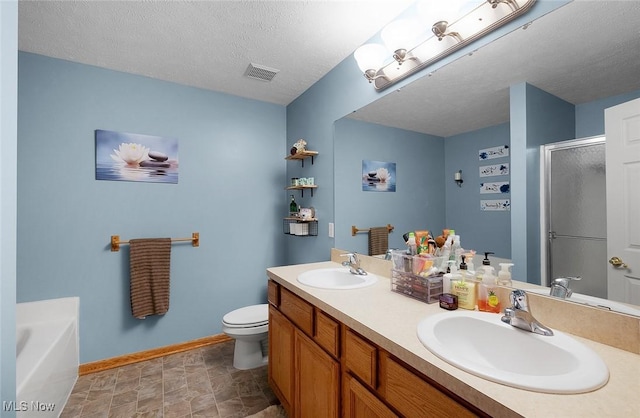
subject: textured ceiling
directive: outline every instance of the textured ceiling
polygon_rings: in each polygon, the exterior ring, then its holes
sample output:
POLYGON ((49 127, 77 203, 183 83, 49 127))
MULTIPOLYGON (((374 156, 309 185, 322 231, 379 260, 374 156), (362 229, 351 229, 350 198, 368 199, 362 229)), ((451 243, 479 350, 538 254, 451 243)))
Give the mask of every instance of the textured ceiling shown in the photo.
POLYGON ((445 137, 509 121, 509 86, 525 81, 570 103, 579 104, 614 95, 640 89, 640 1, 593 1, 577 0, 536 20, 525 30, 519 29, 466 56, 436 71, 429 77, 424 77, 352 114, 351 118, 445 137))
MULTIPOLYGON (((19 0, 19 49, 25 51, 284 105, 290 103, 411 4, 414 0, 344 1, 331 0, 216 1, 41 1, 19 0), (243 75, 250 62, 281 70, 270 83, 249 79, 243 75)), ((509 85, 526 81, 571 103, 578 104, 640 88, 640 0, 614 1, 576 0, 535 21, 525 30, 519 29, 411 84, 352 114, 352 118, 439 136, 449 136, 509 121, 509 85)))
POLYGON ((19 0, 19 50, 169 81, 283 105, 290 103, 411 4, 414 0, 332 1, 304 0, 255 1, 41 1, 19 0), (280 70, 270 83, 244 77, 245 70, 251 62, 280 70))

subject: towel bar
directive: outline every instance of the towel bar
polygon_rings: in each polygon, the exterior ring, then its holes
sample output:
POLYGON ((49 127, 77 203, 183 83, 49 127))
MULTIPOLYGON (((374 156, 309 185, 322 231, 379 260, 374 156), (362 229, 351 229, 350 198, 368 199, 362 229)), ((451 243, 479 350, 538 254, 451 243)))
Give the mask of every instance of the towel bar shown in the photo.
MULTIPOLYGON (((180 242, 191 241, 193 247, 199 247, 199 232, 193 232, 191 238, 172 238, 170 242, 180 242)), ((120 241, 119 235, 111 235, 111 251, 116 252, 120 250, 120 245, 129 244, 129 241, 120 241)))
MULTIPOLYGON (((359 232, 368 232, 371 228, 362 229, 358 229, 357 227, 352 225, 351 229, 352 233, 352 236, 354 236, 359 232)), ((389 233, 393 231, 394 227, 388 223, 386 227, 389 233)))

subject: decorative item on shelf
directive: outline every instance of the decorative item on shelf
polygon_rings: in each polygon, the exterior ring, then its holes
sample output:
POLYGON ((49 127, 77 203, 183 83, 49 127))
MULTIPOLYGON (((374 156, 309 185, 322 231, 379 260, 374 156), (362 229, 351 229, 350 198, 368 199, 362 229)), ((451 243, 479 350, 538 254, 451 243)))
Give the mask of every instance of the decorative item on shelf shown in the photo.
POLYGON ((463 0, 421 0, 416 3, 416 12, 415 17, 404 18, 390 23, 379 33, 384 45, 372 43, 363 45, 354 52, 354 57, 367 80, 378 90, 385 88, 404 78, 419 71, 493 31, 527 12, 536 0, 487 0, 480 3, 463 0))
POLYGON ((291 200, 289 208, 290 210, 290 216, 298 217, 299 215, 299 207, 296 201, 295 200, 294 195, 291 195, 291 200))
POLYGON ((314 212, 315 212, 313 208, 300 208, 299 214, 300 212, 300 218, 303 220, 310 220, 314 218, 315 214, 314 212))
POLYGON ((304 139, 300 139, 294 143, 290 151, 291 155, 294 155, 305 151, 307 142, 304 139))

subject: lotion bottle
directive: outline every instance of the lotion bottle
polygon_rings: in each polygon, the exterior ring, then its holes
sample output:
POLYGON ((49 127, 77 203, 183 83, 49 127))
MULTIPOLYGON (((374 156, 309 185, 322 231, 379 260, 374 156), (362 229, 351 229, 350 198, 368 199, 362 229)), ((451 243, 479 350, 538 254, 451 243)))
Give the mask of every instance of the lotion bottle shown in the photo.
POLYGON ((484 272, 482 281, 479 285, 478 292, 478 310, 486 312, 501 313, 501 305, 496 289, 496 277, 494 273, 494 268, 491 266, 483 266, 484 272))
POLYGON ((451 277, 451 293, 458 297, 458 307, 461 308, 475 311, 477 294, 476 287, 476 282, 472 280, 466 280, 466 270, 461 274, 457 274, 458 277, 451 277))

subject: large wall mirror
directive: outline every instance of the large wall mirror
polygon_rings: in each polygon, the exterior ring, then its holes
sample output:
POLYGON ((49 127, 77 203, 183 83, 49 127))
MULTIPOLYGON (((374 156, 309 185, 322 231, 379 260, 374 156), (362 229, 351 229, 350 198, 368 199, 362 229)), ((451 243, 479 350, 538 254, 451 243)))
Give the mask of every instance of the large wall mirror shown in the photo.
POLYGON ((640 97, 640 40, 636 25, 640 18, 640 3, 615 1, 592 2, 576 0, 542 17, 443 67, 335 122, 335 247, 367 253, 366 235, 354 237, 342 225, 365 227, 393 224, 395 228, 389 237, 390 247, 403 247, 402 233, 416 229, 429 229, 436 233, 446 227, 454 227, 462 235, 462 247, 494 252, 500 258, 528 260, 527 281, 540 284, 542 258, 540 254, 541 231, 539 190, 540 168, 540 145, 604 134, 604 109, 640 97), (498 197, 510 200, 511 211, 484 212, 480 210, 480 182, 478 150, 510 144, 514 100, 514 87, 525 83, 537 94, 553 98, 543 104, 552 115, 551 123, 560 127, 545 135, 546 125, 537 130, 541 134, 508 158, 494 161, 511 163, 511 171, 526 172, 526 184, 518 184, 514 175, 494 178, 510 182, 510 191, 498 197), (392 193, 363 192, 361 186, 361 160, 385 160, 398 163, 396 191, 392 193), (525 236, 516 237, 527 244, 524 248, 512 242, 512 229, 522 226, 511 224, 515 207, 526 212, 525 236), (459 188, 453 177, 461 169, 464 183, 459 188))

